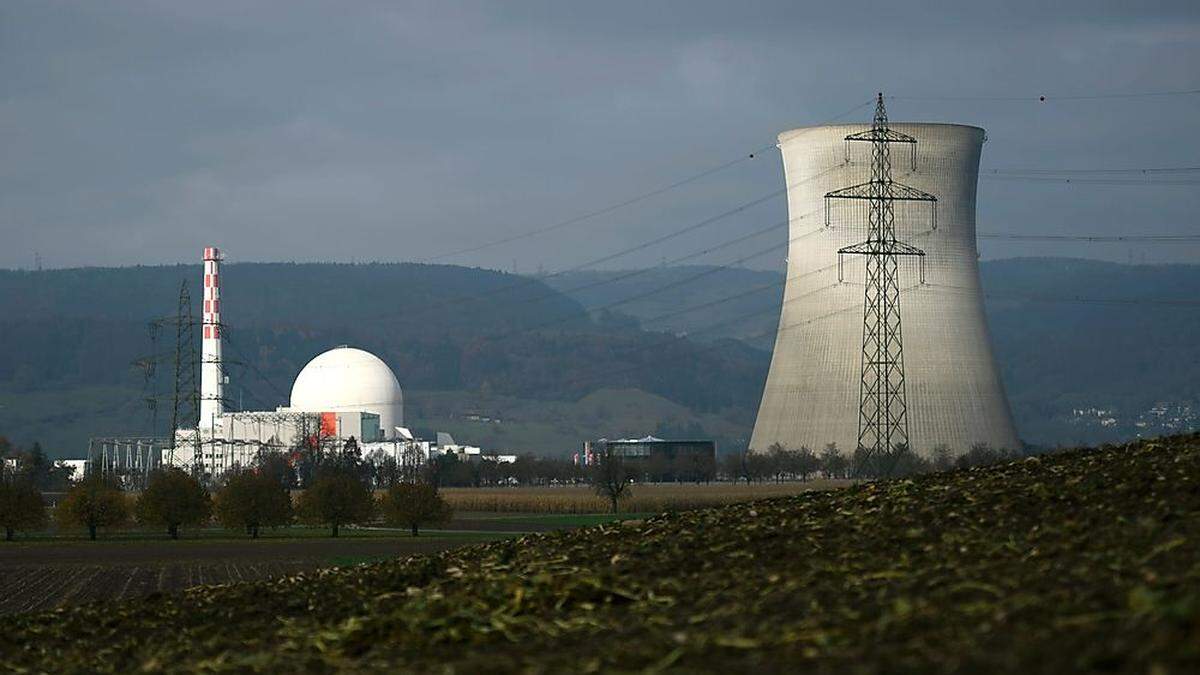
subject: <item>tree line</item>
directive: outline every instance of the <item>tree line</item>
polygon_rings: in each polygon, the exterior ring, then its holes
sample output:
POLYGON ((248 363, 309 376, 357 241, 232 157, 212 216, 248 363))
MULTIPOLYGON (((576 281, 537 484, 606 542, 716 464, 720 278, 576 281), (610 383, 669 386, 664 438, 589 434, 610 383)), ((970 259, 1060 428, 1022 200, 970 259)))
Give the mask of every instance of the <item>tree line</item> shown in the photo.
POLYGON ((905 445, 899 445, 890 452, 877 455, 860 448, 848 455, 840 450, 836 443, 829 443, 818 453, 806 447, 791 450, 779 443, 774 443, 761 453, 750 450, 726 455, 721 462, 721 475, 730 480, 751 482, 797 480, 808 480, 815 476, 833 479, 876 479, 908 476, 926 473, 983 466, 1025 457, 1023 452, 994 448, 986 443, 976 443, 965 453, 958 455, 947 445, 939 444, 926 455, 919 454, 905 445))
MULTIPOLYGON (((214 520, 224 528, 241 531, 255 539, 263 528, 285 527, 295 522, 328 528, 335 538, 344 526, 380 522, 387 526, 407 528, 417 537, 420 527, 447 523, 453 511, 426 474, 406 477, 397 472, 377 496, 371 472, 355 451, 328 456, 312 470, 304 490, 293 497, 295 470, 282 455, 263 455, 251 466, 227 472, 216 485, 207 485, 198 476, 175 467, 158 470, 149 475, 144 488, 136 496, 127 492, 120 478, 95 472, 72 484, 51 511, 59 529, 86 531, 90 539, 96 539, 99 531, 119 528, 133 522, 145 527, 160 528, 169 538, 178 539, 181 530, 205 527, 214 520)), ((15 531, 35 531, 47 525, 48 507, 29 467, 0 461, 0 525, 10 541, 15 531)))
POLYGON ((409 528, 416 537, 421 526, 448 522, 452 509, 437 490, 444 486, 588 484, 609 501, 613 512, 638 482, 706 482, 720 479, 751 482, 797 480, 806 481, 818 476, 833 479, 875 479, 984 465, 1017 458, 1020 454, 979 444, 957 458, 948 446, 937 446, 926 458, 901 445, 883 456, 873 456, 861 449, 847 457, 831 442, 819 454, 805 447, 793 450, 776 443, 763 453, 747 451, 727 455, 718 463, 703 455, 658 456, 631 461, 608 448, 586 469, 564 460, 523 455, 505 464, 490 458, 463 460, 452 454, 426 460, 414 447, 401 456, 364 459, 353 438, 336 449, 318 446, 293 458, 277 453, 261 453, 249 467, 235 468, 216 481, 172 467, 153 472, 136 498, 127 494, 118 476, 93 474, 76 483, 50 462, 36 444, 27 452, 8 451, 0 462, 0 525, 9 541, 15 531, 34 531, 46 525, 47 509, 42 493, 66 486, 66 493, 52 511, 60 529, 84 528, 92 540, 100 529, 111 529, 135 521, 143 526, 161 528, 174 540, 182 529, 202 527, 213 521, 257 539, 262 528, 285 527, 295 522, 328 527, 335 538, 344 526, 375 522, 409 528), (296 485, 304 488, 293 498, 296 485))

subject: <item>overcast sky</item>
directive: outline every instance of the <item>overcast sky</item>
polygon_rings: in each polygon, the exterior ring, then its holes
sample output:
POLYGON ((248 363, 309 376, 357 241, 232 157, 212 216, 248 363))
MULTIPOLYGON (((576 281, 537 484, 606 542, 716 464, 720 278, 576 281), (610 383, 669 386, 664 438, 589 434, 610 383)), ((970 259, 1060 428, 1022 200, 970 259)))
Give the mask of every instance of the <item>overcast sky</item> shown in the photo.
MULTIPOLYGON (((202 245, 220 245, 232 260, 421 260, 535 229, 621 201, 770 145, 779 131, 829 120, 885 90, 893 120, 959 121, 988 129, 984 168, 1200 167, 1200 95, 1065 100, 1060 97, 1200 89, 1200 2, 907 2, 902 3, 702 2, 268 2, 4 2, 0 7, 0 267, 30 268, 37 253, 48 267, 197 261, 202 245)), ((438 261, 518 270, 561 269, 649 240, 775 191, 784 185, 778 152, 773 149, 729 169, 618 211, 546 234, 438 261)), ((1127 186, 981 181, 980 230, 1056 234, 1200 233, 1200 186, 1127 186)), ((692 234, 608 262, 607 267, 638 267, 714 245, 786 218, 784 200, 775 198, 692 234)), ((1152 262, 1200 262, 1200 246, 984 242, 984 257, 1054 254, 1152 262)), ((695 259, 722 264, 784 239, 780 232, 695 259)), ((749 266, 779 269, 783 253, 745 260, 749 266)), ((869 119, 862 107, 848 121, 869 119)))

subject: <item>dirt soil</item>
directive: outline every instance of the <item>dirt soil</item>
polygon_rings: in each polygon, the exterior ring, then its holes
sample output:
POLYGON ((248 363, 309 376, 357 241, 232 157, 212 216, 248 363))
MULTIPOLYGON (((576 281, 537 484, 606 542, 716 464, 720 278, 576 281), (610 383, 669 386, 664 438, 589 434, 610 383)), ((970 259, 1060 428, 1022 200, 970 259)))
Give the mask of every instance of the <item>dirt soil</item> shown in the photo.
POLYGON ((43 610, 99 600, 122 600, 158 592, 173 593, 194 586, 260 580, 336 565, 438 552, 473 542, 465 538, 354 538, 290 540, 286 541, 76 542, 9 545, 0 550, 0 615, 43 610))

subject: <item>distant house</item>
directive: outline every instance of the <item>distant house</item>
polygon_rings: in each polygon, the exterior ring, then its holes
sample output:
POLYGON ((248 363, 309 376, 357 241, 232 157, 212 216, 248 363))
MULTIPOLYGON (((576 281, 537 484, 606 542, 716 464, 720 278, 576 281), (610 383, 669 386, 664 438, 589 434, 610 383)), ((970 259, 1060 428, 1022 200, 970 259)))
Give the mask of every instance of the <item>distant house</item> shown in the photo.
POLYGON ((56 467, 66 467, 72 469, 68 477, 70 480, 75 481, 81 480, 84 476, 86 471, 87 459, 60 459, 55 462, 56 467))

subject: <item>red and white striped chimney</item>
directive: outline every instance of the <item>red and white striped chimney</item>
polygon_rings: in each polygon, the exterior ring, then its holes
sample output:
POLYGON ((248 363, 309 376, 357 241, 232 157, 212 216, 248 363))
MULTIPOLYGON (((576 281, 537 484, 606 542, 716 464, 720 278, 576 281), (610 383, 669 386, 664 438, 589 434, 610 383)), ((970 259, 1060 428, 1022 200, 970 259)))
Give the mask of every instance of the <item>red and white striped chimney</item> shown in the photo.
POLYGON ((219 274, 219 263, 222 254, 217 247, 206 247, 203 254, 204 261, 201 368, 200 409, 199 428, 210 430, 219 423, 223 410, 223 387, 220 309, 219 274))

